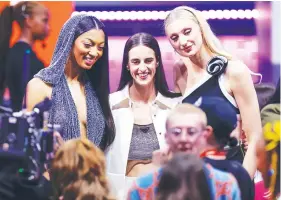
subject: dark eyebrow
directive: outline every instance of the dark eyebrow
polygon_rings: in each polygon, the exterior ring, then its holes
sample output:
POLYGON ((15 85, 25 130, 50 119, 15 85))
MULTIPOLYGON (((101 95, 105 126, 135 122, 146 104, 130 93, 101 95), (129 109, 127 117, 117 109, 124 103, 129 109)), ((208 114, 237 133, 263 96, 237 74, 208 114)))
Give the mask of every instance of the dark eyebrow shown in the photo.
POLYGON ((141 60, 138 58, 133 58, 129 60, 132 60, 130 61, 141 60))
POLYGON ((184 28, 183 27, 182 32, 187 30, 191 30, 191 28, 184 28))
MULTIPOLYGON (((187 27, 183 28, 180 32, 183 32, 187 30, 191 30, 191 28, 187 27)), ((177 36, 179 34, 177 33, 172 33, 170 37, 177 36)))
POLYGON ((145 58, 145 60, 151 59, 155 59, 152 57, 147 57, 149 58, 145 58))
POLYGON ((170 37, 177 36, 179 34, 174 33, 173 34, 172 33, 170 37))
MULTIPOLYGON (((84 38, 88 40, 93 44, 95 44, 97 43, 92 40, 93 39, 88 38, 84 38)), ((105 42, 101 42, 99 45, 105 44, 105 42)))

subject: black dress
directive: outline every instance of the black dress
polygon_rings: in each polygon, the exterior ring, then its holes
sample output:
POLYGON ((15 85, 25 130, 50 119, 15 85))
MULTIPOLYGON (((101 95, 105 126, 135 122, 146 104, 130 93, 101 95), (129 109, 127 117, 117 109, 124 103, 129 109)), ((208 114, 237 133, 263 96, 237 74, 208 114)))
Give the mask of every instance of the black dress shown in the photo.
POLYGON ((39 60, 35 53, 32 50, 31 46, 25 42, 19 41, 10 49, 7 56, 5 68, 6 68, 6 84, 9 89, 10 93, 11 103, 11 107, 14 111, 18 111, 22 109, 22 105, 26 87, 27 83, 32 79, 34 75, 44 68, 43 62, 39 60))
MULTIPOLYGON (((220 98, 228 104, 230 105, 231 111, 233 111, 238 114, 240 114, 239 110, 237 106, 234 98, 230 95, 229 95, 224 87, 223 82, 224 74, 222 73, 218 75, 209 75, 205 77, 196 85, 184 94, 183 98, 182 103, 187 103, 194 104, 201 97, 218 97, 220 98)), ((235 160, 240 162, 241 163, 243 162, 244 156, 243 148, 239 145, 231 148, 227 151, 227 159, 230 160, 235 160)), ((230 111, 224 110, 225 114, 226 113, 230 111)))

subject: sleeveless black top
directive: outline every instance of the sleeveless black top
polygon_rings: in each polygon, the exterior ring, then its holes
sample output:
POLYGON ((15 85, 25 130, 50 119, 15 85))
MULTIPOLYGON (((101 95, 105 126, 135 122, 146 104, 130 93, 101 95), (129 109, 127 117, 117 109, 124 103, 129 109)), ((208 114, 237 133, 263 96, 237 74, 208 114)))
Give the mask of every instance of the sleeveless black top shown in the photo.
MULTIPOLYGON (((208 65, 207 70, 210 75, 208 76, 210 77, 203 78, 201 82, 197 85, 185 93, 183 98, 182 103, 185 103, 196 104, 196 101, 202 97, 218 97, 222 99, 228 104, 230 104, 230 107, 238 114, 240 114, 239 110, 233 97, 229 95, 223 86, 222 82, 224 77, 224 73, 227 66, 227 62, 223 67, 219 68, 215 73, 209 71, 208 65)), ((232 160, 236 160, 242 163, 243 161, 244 153, 240 145, 229 149, 227 155, 227 159, 232 160)), ((229 111, 225 111, 223 112, 227 112, 229 111)))

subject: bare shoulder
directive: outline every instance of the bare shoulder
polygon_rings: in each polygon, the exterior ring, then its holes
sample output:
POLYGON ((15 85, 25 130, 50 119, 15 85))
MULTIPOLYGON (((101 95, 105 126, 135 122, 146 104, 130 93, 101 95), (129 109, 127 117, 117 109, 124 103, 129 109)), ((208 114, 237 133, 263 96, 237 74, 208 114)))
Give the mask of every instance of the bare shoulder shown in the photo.
POLYGON ((34 78, 32 79, 28 82, 28 83, 27 87, 31 89, 38 90, 46 88, 48 88, 48 85, 40 79, 38 78, 34 78))
POLYGON ((250 72, 248 66, 241 61, 239 60, 233 60, 229 61, 229 62, 228 66, 226 70, 226 75, 230 78, 236 78, 234 77, 238 78, 242 76, 249 75, 250 75, 250 72))
POLYGON ((226 77, 230 91, 234 94, 234 96, 242 91, 247 91, 247 93, 252 93, 253 90, 254 92, 254 87, 252 78, 250 72, 250 70, 247 65, 240 61, 230 61, 229 65, 227 68, 226 73, 226 77))
POLYGON ((50 97, 51 96, 52 86, 46 83, 40 79, 38 78, 34 78, 30 80, 27 85, 27 90, 33 93, 37 93, 37 92, 48 97, 50 97))
POLYGON ((34 78, 28 82, 27 87, 27 93, 26 91, 27 99, 27 109, 30 110, 38 103, 44 100, 46 97, 51 98, 52 87, 38 78, 34 78))

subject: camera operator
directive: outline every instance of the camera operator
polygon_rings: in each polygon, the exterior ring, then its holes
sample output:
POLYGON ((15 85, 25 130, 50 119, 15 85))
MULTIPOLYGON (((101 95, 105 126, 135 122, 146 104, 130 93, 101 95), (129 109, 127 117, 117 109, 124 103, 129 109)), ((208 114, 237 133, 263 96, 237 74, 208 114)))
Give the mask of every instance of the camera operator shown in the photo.
MULTIPOLYGON (((18 154, 9 152, 7 148, 7 144, 0 150, 0 157, 1 162, 0 167, 0 199, 11 200, 29 200, 33 199, 40 200, 49 200, 49 197, 52 196, 52 187, 48 177, 48 173, 44 172, 45 173, 39 175, 38 179, 30 181, 24 177, 26 176, 22 170, 27 164, 24 154, 18 154)), ((56 151, 63 142, 62 138, 58 132, 54 132, 54 136, 58 142, 54 144, 54 151, 56 151)))
POLYGON ((51 107, 51 102, 48 98, 43 101, 35 106, 32 112, 28 112, 22 111, 15 113, 6 108, 0 107, 1 114, 0 117, 0 199, 10 200, 47 200, 52 194, 52 189, 48 174, 48 166, 54 156, 57 149, 64 143, 60 133, 60 127, 54 124, 48 124, 48 111, 51 107))
MULTIPOLYGON (((0 199, 11 200, 49 200, 52 195, 52 188, 47 170, 40 174, 38 178, 34 180, 28 180, 27 174, 23 170, 28 164, 26 159, 24 153, 14 153, 8 150, 8 144, 3 144, 0 153, 0 199)), ((63 140, 58 132, 54 132, 54 138, 56 138, 57 143, 54 143, 54 151, 58 150, 58 148, 63 144, 63 140)))

